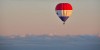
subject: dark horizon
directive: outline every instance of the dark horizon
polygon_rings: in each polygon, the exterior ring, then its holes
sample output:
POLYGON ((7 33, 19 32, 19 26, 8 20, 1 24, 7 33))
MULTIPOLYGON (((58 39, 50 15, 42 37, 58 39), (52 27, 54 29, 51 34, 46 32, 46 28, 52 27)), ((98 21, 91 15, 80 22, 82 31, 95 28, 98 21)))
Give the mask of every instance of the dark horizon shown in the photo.
POLYGON ((100 50, 100 37, 99 37, 95 35, 87 35, 73 36, 46 36, 48 35, 44 36, 30 36, 32 35, 24 37, 16 36, 13 38, 8 37, 4 36, 0 36, 0 50, 100 50))

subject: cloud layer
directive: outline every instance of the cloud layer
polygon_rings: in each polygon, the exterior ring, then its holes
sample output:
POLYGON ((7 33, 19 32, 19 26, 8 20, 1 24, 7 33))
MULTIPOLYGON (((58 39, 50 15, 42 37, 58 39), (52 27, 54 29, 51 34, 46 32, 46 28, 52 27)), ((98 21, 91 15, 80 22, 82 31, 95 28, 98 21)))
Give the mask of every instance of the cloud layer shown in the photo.
POLYGON ((8 37, 0 36, 0 50, 100 50, 100 37, 98 37, 94 35, 88 35, 74 36, 50 36, 45 35, 41 36, 30 36, 22 37, 18 36, 12 37, 14 38, 8 37))

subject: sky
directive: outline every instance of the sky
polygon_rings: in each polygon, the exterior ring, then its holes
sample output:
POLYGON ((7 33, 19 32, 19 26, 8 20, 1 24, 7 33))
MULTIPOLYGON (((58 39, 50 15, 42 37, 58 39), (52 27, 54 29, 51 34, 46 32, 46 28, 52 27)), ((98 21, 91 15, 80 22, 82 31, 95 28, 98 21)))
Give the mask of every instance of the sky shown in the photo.
POLYGON ((100 19, 100 9, 99 11, 100 7, 100 0, 0 0, 0 35, 25 35, 29 34, 38 35, 45 35, 43 34, 50 35, 81 35, 88 34, 93 35, 91 34, 96 34, 100 33, 100 21, 99 23, 100 19), (73 7, 73 12, 70 18, 67 20, 65 25, 63 25, 63 23, 58 17, 55 12, 55 6, 59 3, 64 3, 62 2, 66 3, 66 2, 71 4, 73 7))

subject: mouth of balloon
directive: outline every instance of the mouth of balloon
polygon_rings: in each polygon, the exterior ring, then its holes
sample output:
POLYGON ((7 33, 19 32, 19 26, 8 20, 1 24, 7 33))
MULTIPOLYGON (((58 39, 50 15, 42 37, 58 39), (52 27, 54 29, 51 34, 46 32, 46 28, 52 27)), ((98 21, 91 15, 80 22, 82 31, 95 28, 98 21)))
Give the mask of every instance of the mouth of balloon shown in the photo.
POLYGON ((64 22, 70 17, 67 16, 60 16, 59 18, 64 22))

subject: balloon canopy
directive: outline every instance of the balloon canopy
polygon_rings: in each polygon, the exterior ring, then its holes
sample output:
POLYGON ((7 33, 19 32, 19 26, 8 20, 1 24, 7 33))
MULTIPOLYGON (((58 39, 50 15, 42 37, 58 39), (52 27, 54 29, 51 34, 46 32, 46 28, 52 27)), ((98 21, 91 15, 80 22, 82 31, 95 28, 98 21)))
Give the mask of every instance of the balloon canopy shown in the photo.
POLYGON ((58 16, 64 23, 65 25, 65 21, 71 16, 72 12, 72 8, 71 4, 67 3, 59 3, 58 5, 57 3, 56 9, 55 7, 56 13, 58 16))

